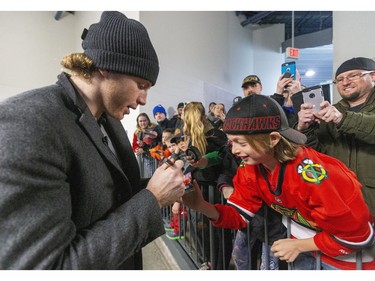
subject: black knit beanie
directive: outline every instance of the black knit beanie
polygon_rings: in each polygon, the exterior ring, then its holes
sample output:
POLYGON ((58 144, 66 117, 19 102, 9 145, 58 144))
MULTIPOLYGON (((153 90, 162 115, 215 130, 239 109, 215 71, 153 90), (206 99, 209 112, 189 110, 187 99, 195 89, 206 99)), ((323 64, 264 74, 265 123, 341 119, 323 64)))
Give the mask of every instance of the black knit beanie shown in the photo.
POLYGON ((122 13, 114 11, 104 11, 99 22, 91 25, 88 30, 86 28, 81 36, 83 40, 82 45, 85 54, 89 56, 93 61, 96 67, 107 70, 126 74, 142 78, 149 81, 154 85, 157 79, 159 71, 159 67, 158 58, 145 28, 141 23, 135 20, 129 19, 122 13))
POLYGON ((336 77, 342 73, 353 70, 369 70, 367 71, 375 70, 375 64, 374 60, 368 58, 362 57, 357 57, 350 59, 341 64, 337 70, 336 73, 335 77, 336 77))

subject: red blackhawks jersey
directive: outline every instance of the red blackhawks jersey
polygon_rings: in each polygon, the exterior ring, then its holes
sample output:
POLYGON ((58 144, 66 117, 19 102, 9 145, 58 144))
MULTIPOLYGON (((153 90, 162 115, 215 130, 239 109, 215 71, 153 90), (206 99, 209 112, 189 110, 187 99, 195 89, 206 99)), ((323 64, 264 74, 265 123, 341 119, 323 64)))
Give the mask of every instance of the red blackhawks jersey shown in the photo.
POLYGON ((363 269, 375 269, 375 249, 370 247, 373 243, 374 238, 373 221, 369 209, 364 201, 361 191, 361 186, 356 177, 343 163, 336 159, 307 147, 301 147, 296 159, 285 164, 278 164, 271 176, 262 165, 241 165, 238 169, 233 181, 235 188, 226 205, 215 205, 220 214, 220 219, 212 223, 216 226, 235 229, 245 228, 247 222, 256 214, 261 207, 263 202, 284 216, 292 219, 291 233, 294 238, 301 239, 313 237, 315 243, 322 253, 322 260, 333 266, 344 269, 355 269, 355 253, 358 249, 362 249, 362 257, 363 269))

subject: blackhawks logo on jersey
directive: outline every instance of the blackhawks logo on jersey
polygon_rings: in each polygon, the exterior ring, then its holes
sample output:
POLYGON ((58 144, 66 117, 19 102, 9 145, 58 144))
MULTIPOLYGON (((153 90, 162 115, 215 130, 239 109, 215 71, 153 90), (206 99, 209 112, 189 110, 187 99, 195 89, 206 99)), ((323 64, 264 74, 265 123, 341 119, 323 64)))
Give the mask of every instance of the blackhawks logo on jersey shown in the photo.
POLYGON ((304 180, 310 183, 316 184, 320 184, 324 179, 328 178, 328 176, 327 172, 324 167, 320 164, 314 163, 312 160, 308 159, 303 159, 302 164, 298 165, 297 170, 304 180))

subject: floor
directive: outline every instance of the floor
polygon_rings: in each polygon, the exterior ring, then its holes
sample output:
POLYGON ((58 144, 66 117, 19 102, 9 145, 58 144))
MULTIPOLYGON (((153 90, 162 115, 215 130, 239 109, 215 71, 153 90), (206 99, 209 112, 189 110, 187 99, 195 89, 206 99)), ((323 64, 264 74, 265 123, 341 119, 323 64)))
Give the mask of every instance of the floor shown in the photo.
POLYGON ((144 270, 177 270, 181 268, 178 265, 170 251, 161 237, 160 237, 155 240, 147 245, 147 246, 143 248, 143 264, 144 270))

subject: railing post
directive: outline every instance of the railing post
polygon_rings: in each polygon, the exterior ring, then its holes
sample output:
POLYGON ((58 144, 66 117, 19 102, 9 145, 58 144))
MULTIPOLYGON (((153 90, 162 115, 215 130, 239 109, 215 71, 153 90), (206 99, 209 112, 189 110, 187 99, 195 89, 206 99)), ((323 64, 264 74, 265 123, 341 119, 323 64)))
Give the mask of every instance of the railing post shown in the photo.
MULTIPOLYGON (((268 209, 266 205, 263 206, 264 212, 264 222, 265 240, 265 255, 264 253, 265 259, 264 263, 265 265, 265 269, 268 270, 269 270, 269 254, 268 245, 269 241, 268 234, 268 209)), ((262 248, 263 250, 263 247, 262 248)))
MULTIPOLYGON (((290 238, 291 236, 291 218, 289 217, 287 217, 287 238, 290 238)), ((288 263, 288 270, 293 270, 293 263, 288 263)))
POLYGON ((361 250, 357 252, 356 253, 356 270, 362 270, 362 250, 361 250))

